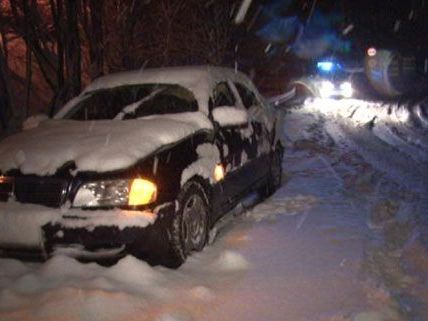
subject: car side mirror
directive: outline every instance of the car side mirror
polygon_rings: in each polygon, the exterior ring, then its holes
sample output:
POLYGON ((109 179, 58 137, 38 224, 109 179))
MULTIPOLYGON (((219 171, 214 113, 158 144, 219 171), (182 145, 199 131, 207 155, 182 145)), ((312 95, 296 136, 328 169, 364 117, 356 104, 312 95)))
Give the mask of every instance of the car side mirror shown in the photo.
POLYGON ((236 107, 224 106, 222 107, 217 107, 212 111, 213 116, 213 120, 218 123, 220 127, 239 126, 248 125, 248 115, 247 111, 238 108, 236 107))
POLYGON ((24 120, 24 121, 22 124, 22 129, 25 130, 29 130, 35 128, 37 128, 40 124, 41 123, 49 119, 49 117, 45 114, 40 113, 33 116, 31 116, 24 120))

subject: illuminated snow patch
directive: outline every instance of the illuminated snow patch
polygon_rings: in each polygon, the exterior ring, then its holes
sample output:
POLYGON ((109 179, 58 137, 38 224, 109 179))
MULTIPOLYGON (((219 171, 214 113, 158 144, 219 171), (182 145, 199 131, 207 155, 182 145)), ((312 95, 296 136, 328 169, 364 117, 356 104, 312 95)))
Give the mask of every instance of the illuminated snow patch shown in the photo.
POLYGON ((227 250, 223 252, 222 252, 214 264, 214 268, 224 271, 235 271, 244 270, 248 268, 249 264, 245 257, 238 253, 233 251, 227 250))
POLYGON ((247 219, 254 220, 258 222, 267 219, 271 219, 279 215, 295 215, 303 213, 309 210, 315 206, 318 202, 318 198, 314 196, 310 195, 298 195, 294 197, 285 197, 277 199, 270 199, 264 202, 257 205, 251 210, 247 211, 245 215, 247 219))

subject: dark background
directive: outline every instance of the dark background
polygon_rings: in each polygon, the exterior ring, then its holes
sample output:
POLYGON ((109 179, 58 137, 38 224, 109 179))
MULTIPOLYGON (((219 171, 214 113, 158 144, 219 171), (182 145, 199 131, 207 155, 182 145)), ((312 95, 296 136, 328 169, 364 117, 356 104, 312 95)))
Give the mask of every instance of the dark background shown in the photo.
POLYGON ((117 71, 162 66, 211 64, 237 68, 249 74, 265 95, 273 95, 283 92, 291 79, 305 74, 313 61, 323 56, 338 56, 352 66, 361 67, 367 48, 371 46, 395 50, 403 54, 423 58, 428 54, 428 9, 424 0, 399 1, 309 0, 253 0, 243 22, 238 24, 234 20, 241 5, 242 0, 140 0, 0 0, 0 127, 4 128, 30 115, 40 112, 54 114, 63 103, 76 95, 94 78, 117 71), (349 33, 342 32, 350 25, 354 26, 349 33))

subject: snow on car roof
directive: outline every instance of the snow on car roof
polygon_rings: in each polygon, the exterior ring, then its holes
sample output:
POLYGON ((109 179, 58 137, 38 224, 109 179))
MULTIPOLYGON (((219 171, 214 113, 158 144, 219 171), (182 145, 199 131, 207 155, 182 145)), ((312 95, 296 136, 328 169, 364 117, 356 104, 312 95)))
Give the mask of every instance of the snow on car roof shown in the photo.
POLYGON ((102 89, 112 88, 127 85, 160 83, 161 84, 175 84, 183 86, 193 92, 202 112, 208 114, 208 104, 209 96, 217 83, 228 79, 234 81, 245 84, 252 89, 255 89, 248 77, 243 73, 230 68, 210 66, 193 66, 175 67, 153 68, 122 72, 112 74, 101 77, 95 80, 88 86, 84 90, 80 95, 65 105, 54 118, 61 118, 88 93, 102 89))
POLYGON ((176 83, 191 88, 198 88, 199 80, 209 84, 213 84, 226 78, 234 80, 248 82, 247 77, 242 73, 229 68, 208 66, 169 67, 145 69, 117 73, 100 77, 87 87, 84 92, 88 92, 104 88, 110 88, 128 84, 151 83, 176 83))

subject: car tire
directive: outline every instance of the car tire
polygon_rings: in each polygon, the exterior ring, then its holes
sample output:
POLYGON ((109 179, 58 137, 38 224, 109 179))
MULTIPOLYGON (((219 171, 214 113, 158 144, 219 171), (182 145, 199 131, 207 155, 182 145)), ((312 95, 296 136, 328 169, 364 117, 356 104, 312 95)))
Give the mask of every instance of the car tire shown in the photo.
POLYGON ((271 158, 269 171, 266 184, 261 188, 259 192, 260 196, 264 199, 270 196, 281 186, 283 170, 282 172, 282 163, 283 155, 282 148, 277 148, 272 154, 271 158))
POLYGON ((207 195, 202 185, 196 181, 190 181, 183 186, 177 198, 178 204, 178 208, 168 227, 169 245, 169 266, 176 268, 183 264, 192 251, 201 251, 207 242, 208 238, 208 232, 209 204, 207 195))

